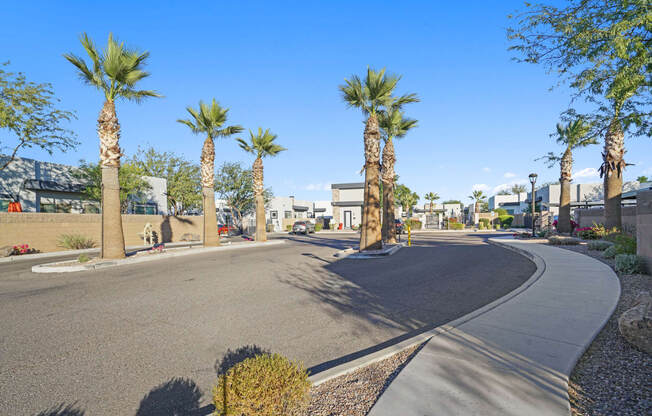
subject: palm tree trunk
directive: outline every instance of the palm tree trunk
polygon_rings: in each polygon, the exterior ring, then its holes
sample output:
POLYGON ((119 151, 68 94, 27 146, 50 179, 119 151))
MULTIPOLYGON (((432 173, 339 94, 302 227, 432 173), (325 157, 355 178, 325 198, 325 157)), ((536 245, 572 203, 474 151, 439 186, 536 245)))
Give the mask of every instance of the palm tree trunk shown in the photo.
POLYGON ((215 154, 214 141, 209 135, 204 142, 201 155, 202 197, 203 195, 203 241, 204 247, 212 247, 219 246, 219 235, 217 225, 214 186, 214 164, 215 154))
POLYGON ((120 127, 115 110, 115 103, 110 100, 106 100, 98 118, 98 133, 100 140, 100 162, 102 175, 101 216, 101 258, 112 259, 125 258, 125 249, 121 213, 119 177, 121 150, 119 146, 120 127))
POLYGON ((623 179, 622 175, 626 165, 624 159, 624 135, 622 128, 618 119, 614 118, 607 132, 605 139, 603 158, 603 164, 601 168, 604 184, 604 201, 605 227, 609 229, 615 227, 619 229, 622 227, 621 218, 621 200, 623 179))
POLYGON ((393 141, 390 137, 385 144, 382 155, 382 172, 383 194, 383 210, 382 235, 382 240, 390 244, 396 244, 396 238, 394 188, 394 175, 395 155, 393 141))
POLYGON ((255 199, 256 225, 255 240, 261 242, 267 241, 266 235, 265 212, 263 176, 263 165, 262 160, 259 156, 254 162, 252 171, 253 179, 253 184, 255 199))
POLYGON ((365 157, 365 185, 363 210, 360 243, 360 251, 378 249, 382 248, 382 237, 380 215, 380 188, 379 184, 380 168, 380 135, 377 116, 372 113, 367 120, 364 133, 365 157))
POLYGON ((570 186, 572 170, 572 155, 571 150, 569 147, 565 152, 560 163, 560 193, 559 212, 557 224, 557 230, 561 233, 571 233, 570 216, 570 186))

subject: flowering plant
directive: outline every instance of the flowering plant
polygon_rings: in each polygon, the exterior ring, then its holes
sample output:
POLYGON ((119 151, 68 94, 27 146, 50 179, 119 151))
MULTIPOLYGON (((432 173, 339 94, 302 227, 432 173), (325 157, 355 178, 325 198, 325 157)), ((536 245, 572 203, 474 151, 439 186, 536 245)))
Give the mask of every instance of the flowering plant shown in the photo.
POLYGON ((19 245, 14 245, 12 251, 10 255, 16 255, 29 254, 38 253, 39 251, 33 248, 30 248, 28 244, 21 244, 19 245))

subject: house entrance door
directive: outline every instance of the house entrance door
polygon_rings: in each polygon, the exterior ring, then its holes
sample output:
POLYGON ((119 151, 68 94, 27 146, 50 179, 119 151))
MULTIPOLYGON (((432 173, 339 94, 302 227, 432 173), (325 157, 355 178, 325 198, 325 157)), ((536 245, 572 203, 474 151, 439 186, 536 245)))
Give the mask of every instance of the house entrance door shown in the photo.
POLYGON ((344 228, 351 228, 352 222, 352 211, 344 211, 344 228))

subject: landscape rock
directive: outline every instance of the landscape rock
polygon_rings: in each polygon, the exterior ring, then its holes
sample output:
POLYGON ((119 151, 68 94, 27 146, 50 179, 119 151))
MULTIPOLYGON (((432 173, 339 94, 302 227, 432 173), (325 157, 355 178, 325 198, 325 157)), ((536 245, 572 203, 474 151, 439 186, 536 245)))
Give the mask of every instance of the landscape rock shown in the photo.
POLYGON ((182 234, 181 241, 199 241, 200 239, 200 235, 196 234, 188 233, 182 234))
POLYGON ((648 291, 641 291, 633 303, 633 307, 624 312, 618 320, 619 331, 628 342, 640 350, 652 355, 652 297, 648 291))
POLYGON ((0 258, 6 257, 10 256, 13 251, 13 246, 2 246, 4 247, 0 247, 0 258))

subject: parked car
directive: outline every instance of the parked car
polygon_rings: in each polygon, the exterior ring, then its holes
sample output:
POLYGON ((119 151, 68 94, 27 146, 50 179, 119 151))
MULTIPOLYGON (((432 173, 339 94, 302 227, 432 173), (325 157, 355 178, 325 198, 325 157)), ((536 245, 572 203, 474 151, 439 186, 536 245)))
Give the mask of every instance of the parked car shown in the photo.
POLYGON ((396 233, 397 234, 402 234, 404 230, 404 225, 402 220, 400 219, 395 219, 396 233))
POLYGON ((228 225, 220 224, 218 222, 218 234, 221 235, 232 235, 237 234, 237 228, 232 225, 228 225))
POLYGON ((315 225, 309 221, 296 221, 293 226, 291 231, 295 234, 300 233, 307 234, 316 232, 315 231, 315 225))

